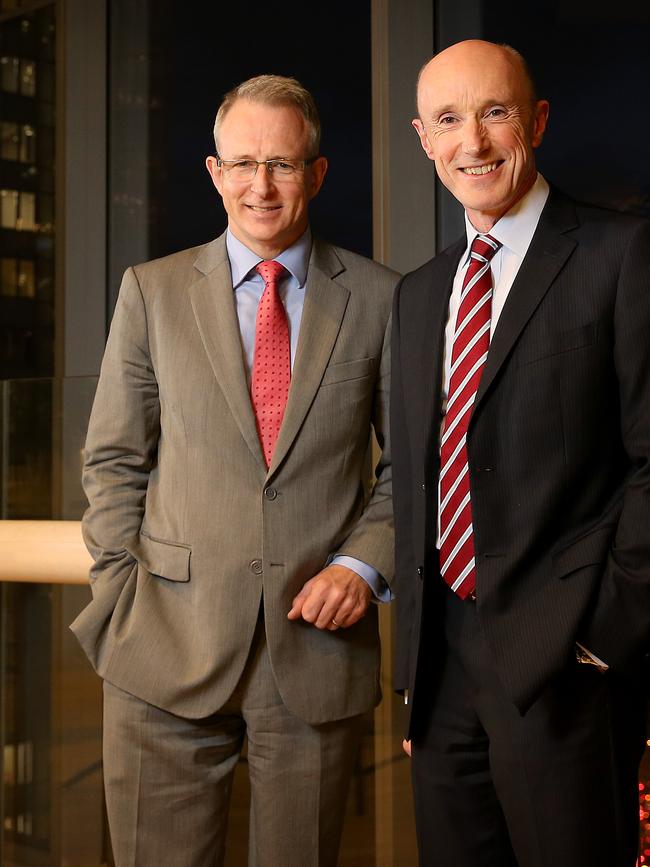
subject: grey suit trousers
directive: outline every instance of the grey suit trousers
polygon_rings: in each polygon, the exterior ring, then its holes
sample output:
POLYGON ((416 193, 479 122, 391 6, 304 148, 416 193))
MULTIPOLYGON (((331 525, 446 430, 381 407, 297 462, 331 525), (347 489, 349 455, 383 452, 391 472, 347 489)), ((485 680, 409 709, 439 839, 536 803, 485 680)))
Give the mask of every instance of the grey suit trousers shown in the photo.
POLYGON ((251 798, 249 865, 256 867, 335 867, 350 778, 361 734, 361 715, 316 726, 304 722, 286 708, 277 690, 266 647, 264 628, 260 623, 242 679, 229 701, 215 714, 199 720, 175 716, 104 682, 104 761, 107 808, 116 867, 219 867, 224 861, 228 810, 234 770, 247 736, 251 798))

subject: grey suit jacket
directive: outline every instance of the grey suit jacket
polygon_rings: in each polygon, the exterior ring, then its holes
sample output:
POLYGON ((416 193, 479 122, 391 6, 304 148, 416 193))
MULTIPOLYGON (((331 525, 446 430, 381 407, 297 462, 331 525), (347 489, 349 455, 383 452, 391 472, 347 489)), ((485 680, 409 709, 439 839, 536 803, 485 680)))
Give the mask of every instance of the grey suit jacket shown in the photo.
POLYGON ((248 391, 225 237, 211 243, 130 269, 125 274, 109 337, 87 437, 84 485, 90 504, 83 521, 84 538, 96 562, 91 572, 93 599, 71 626, 98 673, 116 686, 176 714, 198 718, 218 710, 230 696, 243 671, 262 604, 271 663, 285 705, 307 722, 320 723, 364 712, 379 700, 379 648, 375 605, 354 627, 331 632, 286 619, 294 595, 338 551, 370 563, 390 582, 393 571, 393 541, 389 444, 387 440, 390 305, 397 274, 352 253, 315 241, 309 267, 303 313, 290 394, 272 465, 266 471, 248 391), (373 427, 383 450, 372 489, 369 444, 373 427))

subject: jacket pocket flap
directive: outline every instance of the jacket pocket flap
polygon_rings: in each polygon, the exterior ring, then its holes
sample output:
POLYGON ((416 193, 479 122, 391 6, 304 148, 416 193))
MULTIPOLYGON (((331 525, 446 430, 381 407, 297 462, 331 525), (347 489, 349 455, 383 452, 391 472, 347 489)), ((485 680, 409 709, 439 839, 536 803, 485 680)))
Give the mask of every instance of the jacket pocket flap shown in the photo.
POLYGON ((331 364, 326 370, 322 380, 321 385, 327 385, 339 382, 362 378, 368 375, 372 370, 374 359, 369 357, 331 364))
POLYGON ((615 531, 615 525, 607 525, 593 530, 581 537, 553 555, 553 573, 555 577, 561 578, 583 567, 600 563, 604 563, 615 531))
POLYGON ((598 338, 598 322, 594 322, 566 331, 548 334, 543 341, 527 351, 520 361, 520 366, 582 348, 596 343, 598 338))
POLYGON ((158 540, 141 533, 139 539, 139 549, 137 553, 138 562, 152 574, 177 582, 188 582, 190 577, 189 569, 191 550, 190 546, 158 540))

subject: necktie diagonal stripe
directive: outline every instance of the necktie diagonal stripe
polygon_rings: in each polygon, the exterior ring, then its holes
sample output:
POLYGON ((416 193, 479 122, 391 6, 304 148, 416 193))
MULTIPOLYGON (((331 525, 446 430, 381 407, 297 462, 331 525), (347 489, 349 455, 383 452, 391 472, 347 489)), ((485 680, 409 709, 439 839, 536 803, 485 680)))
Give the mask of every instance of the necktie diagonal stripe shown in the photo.
POLYGON ((446 583, 463 599, 475 591, 476 584, 476 571, 470 484, 467 450, 467 432, 472 410, 489 350, 492 300, 492 279, 490 261, 501 244, 489 235, 478 235, 473 241, 470 252, 470 262, 464 277, 453 342, 447 405, 441 440, 441 456, 439 486, 440 546, 441 572, 446 583))
POLYGON ((474 375, 476 373, 480 370, 487 359, 487 352, 485 354, 479 357, 460 384, 457 391, 448 402, 447 407, 447 413, 449 413, 450 408, 454 405, 459 395, 463 393, 463 391, 474 375))
MULTIPOLYGON (((467 344, 461 350, 461 342, 458 343, 459 353, 457 358, 453 361, 451 371, 451 377, 453 377, 456 372, 463 363, 467 356, 490 328, 490 321, 488 318, 488 321, 483 323, 479 329, 475 332, 467 344)), ((489 342, 489 334, 488 336, 488 344, 489 342)))
POLYGON ((486 293, 469 312, 465 318, 457 327, 456 332, 460 333, 471 320, 473 317, 479 310, 482 305, 491 301, 492 295, 492 289, 486 293))

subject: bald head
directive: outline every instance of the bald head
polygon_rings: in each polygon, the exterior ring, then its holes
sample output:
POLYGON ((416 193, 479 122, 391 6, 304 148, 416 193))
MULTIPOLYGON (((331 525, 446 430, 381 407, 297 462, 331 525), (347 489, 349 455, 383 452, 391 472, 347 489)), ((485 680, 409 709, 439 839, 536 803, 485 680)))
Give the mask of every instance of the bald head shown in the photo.
POLYGON ((531 104, 536 101, 536 89, 530 70, 523 56, 515 49, 509 45, 492 43, 484 40, 466 40, 451 46, 435 55, 421 67, 417 82, 417 96, 418 110, 421 115, 420 102, 421 85, 425 88, 437 75, 456 74, 459 68, 466 70, 475 69, 479 75, 484 75, 486 71, 495 67, 508 70, 510 75, 517 79, 531 104))
POLYGON ((425 152, 434 163, 441 181, 464 206, 473 225, 480 231, 486 231, 529 190, 537 177, 533 150, 541 143, 548 115, 548 102, 535 99, 533 84, 525 62, 519 53, 510 47, 479 40, 468 40, 449 47, 432 58, 421 70, 418 82, 418 118, 412 121, 425 152))

